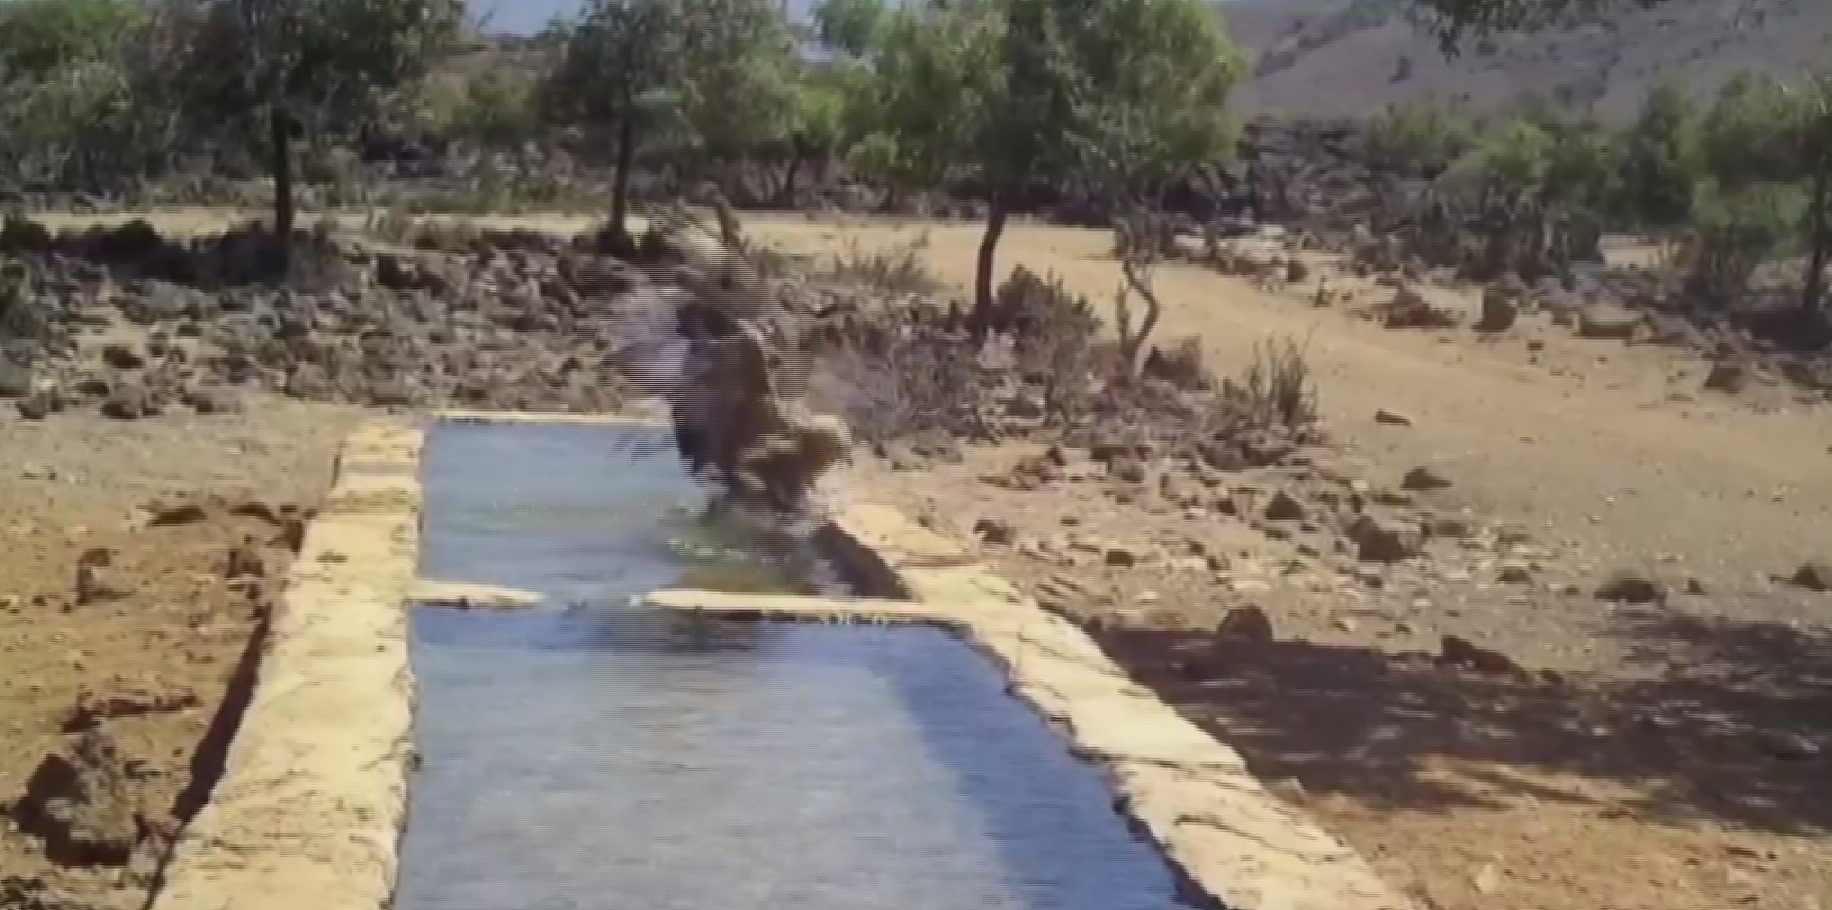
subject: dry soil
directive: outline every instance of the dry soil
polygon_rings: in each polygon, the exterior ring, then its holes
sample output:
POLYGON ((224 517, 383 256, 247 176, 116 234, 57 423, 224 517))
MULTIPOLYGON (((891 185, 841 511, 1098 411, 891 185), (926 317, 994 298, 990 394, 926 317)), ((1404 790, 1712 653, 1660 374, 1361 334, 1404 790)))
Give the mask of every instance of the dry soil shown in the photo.
MULTIPOLYGON (((1333 445, 1308 466, 1196 478, 1164 465, 1141 483, 1118 483, 1096 465, 1071 463, 1039 490, 1010 482, 1022 449, 970 448, 957 459, 903 454, 858 465, 854 493, 884 496, 958 534, 984 536, 988 557, 1047 604, 1088 621, 1136 674, 1209 726, 1428 906, 1453 910, 1695 910, 1832 907, 1832 823, 1825 718, 1832 717, 1832 599, 1777 580, 1832 547, 1832 426, 1824 400, 1775 383, 1734 398, 1701 390, 1703 365, 1693 351, 1583 339, 1534 315, 1501 337, 1479 340, 1468 329, 1388 330, 1354 312, 1385 293, 1318 265, 1313 281, 1277 294, 1191 266, 1165 266, 1156 284, 1167 305, 1162 336, 1197 335, 1220 372, 1238 371, 1269 336, 1294 337, 1306 346, 1333 445), (1331 535, 1325 512, 1353 491, 1390 494, 1443 529, 1424 557, 1391 566, 1358 565, 1331 535), (1594 593, 1617 570, 1628 570, 1667 589, 1661 603, 1606 603, 1594 593), (1266 613, 1275 637, 1218 638, 1211 630, 1232 610, 1252 606, 1266 613), (1402 476, 1425 465, 1450 482, 1443 489, 1403 492, 1402 476), (1317 280, 1357 292, 1357 301, 1319 309, 1311 297, 1317 280), (1475 654, 1442 653, 1446 634, 1475 646, 1475 654), (1296 513, 1270 509, 1281 492, 1298 504, 1296 513)), ((972 272, 976 225, 752 218, 749 232, 806 252, 886 248, 918 241, 940 277, 963 286, 972 272)), ((1056 273, 1096 301, 1109 299, 1119 280, 1101 233, 1027 224, 1008 232, 1001 265, 1056 273)), ((1426 294, 1451 311, 1474 311, 1474 294, 1440 287, 1426 294)))

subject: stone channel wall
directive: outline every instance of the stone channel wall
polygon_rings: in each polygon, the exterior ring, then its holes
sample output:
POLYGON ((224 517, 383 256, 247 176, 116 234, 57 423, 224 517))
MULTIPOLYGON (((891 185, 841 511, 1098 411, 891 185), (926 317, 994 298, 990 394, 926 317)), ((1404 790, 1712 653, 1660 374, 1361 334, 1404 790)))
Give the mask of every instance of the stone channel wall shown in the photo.
POLYGON ((307 533, 262 655, 255 688, 209 802, 182 831, 149 910, 380 910, 390 905, 396 882, 400 836, 405 826, 408 779, 414 762, 412 735, 413 679, 408 657, 406 602, 417 571, 421 493, 418 476, 423 433, 406 422, 383 421, 366 424, 346 442, 339 456, 337 482, 307 533))
MULTIPOLYGON (((184 830, 149 910, 384 910, 392 903, 414 754, 412 740, 413 679, 408 658, 406 605, 415 591, 421 497, 418 475, 423 432, 403 420, 368 423, 345 444, 332 494, 308 533, 260 667, 255 690, 209 804, 184 830)), ((1060 730, 1075 754, 1100 766, 1120 808, 1165 854, 1198 897, 1233 910, 1413 910, 1414 905, 1389 889, 1357 854, 1262 786, 1235 751, 1215 741, 1125 674, 1084 632, 1025 597, 959 544, 916 525, 888 506, 856 502, 821 532, 821 544, 861 589, 885 597, 833 599, 664 591, 649 596, 652 606, 756 618, 923 623, 949 627, 1005 671, 1012 690, 1060 730)), ((538 421, 545 415, 452 413, 446 419, 538 421)), ((592 422, 654 424, 654 419, 599 418, 592 422)))

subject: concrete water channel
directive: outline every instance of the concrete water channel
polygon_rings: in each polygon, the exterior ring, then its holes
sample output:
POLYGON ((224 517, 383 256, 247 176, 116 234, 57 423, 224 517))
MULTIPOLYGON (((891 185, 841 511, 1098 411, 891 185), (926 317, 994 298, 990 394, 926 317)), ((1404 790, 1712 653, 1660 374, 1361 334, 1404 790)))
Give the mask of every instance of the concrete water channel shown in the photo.
POLYGON ((496 419, 374 424, 347 445, 335 492, 308 535, 246 716, 211 802, 185 830, 150 910, 535 910, 791 908, 814 910, 1164 910, 1207 905, 1262 910, 1399 910, 1406 907, 1351 850, 1268 793, 1233 754, 1134 684, 1072 625, 1037 608, 959 547, 868 503, 850 506, 806 546, 748 534, 697 517, 703 495, 682 473, 663 429, 631 423, 496 419), (423 578, 531 593, 517 610, 470 610, 414 604, 423 578))
POLYGON ((404 910, 480 910, 570 908, 853 910, 1167 910, 1178 906, 1174 876, 1157 851, 1131 834, 1093 769, 1075 760, 1041 720, 1006 695, 998 671, 941 629, 687 618, 631 602, 632 597, 701 577, 755 591, 796 592, 795 560, 766 544, 743 548, 695 518, 698 493, 684 478, 667 436, 654 430, 599 426, 444 424, 429 433, 424 474, 423 575, 540 592, 551 599, 527 611, 489 612, 420 608, 412 616, 412 662, 421 688, 415 728, 423 761, 412 790, 398 905, 404 910))

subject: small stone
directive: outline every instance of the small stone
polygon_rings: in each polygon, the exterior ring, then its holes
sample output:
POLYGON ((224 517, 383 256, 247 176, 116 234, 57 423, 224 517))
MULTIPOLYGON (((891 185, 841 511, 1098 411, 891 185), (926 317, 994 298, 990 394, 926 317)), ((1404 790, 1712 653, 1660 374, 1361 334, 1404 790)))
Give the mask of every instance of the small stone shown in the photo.
POLYGON ((1397 562, 1416 556, 1420 550, 1419 535, 1414 531, 1384 522, 1370 515, 1362 514, 1347 529, 1347 536, 1356 546, 1359 560, 1371 562, 1397 562))
POLYGON ((1374 418, 1377 423, 1389 425, 1409 427, 1413 425, 1412 419, 1405 415, 1385 409, 1378 409, 1374 418))
POLYGON ((1618 571, 1596 590, 1596 597, 1601 600, 1632 604, 1646 604, 1664 601, 1666 596, 1665 587, 1657 581, 1633 572, 1618 571))
POLYGON ((1304 519, 1306 513, 1303 505, 1283 490, 1279 490, 1271 497, 1264 511, 1265 518, 1274 521, 1299 521, 1304 519))
POLYGON ((1729 362, 1721 362, 1713 365, 1703 383, 1703 389, 1731 394, 1741 393, 1747 386, 1750 380, 1749 370, 1741 364, 1729 362))
POLYGON ((1103 561, 1107 566, 1116 567, 1132 567, 1137 565, 1139 561, 1139 556, 1136 552, 1129 548, 1118 546, 1108 546, 1103 553, 1103 561))
POLYGON ((1275 639, 1273 627, 1266 612, 1257 605, 1248 605, 1230 609, 1213 631, 1214 638, 1218 640, 1235 641, 1269 642, 1275 639))
POLYGON ((150 394, 144 387, 129 384, 113 390, 101 405, 101 413, 105 416, 120 420, 133 420, 155 415, 157 411, 150 394))
POLYGON ((27 420, 42 420, 61 409, 62 402, 54 392, 45 390, 32 393, 15 401, 15 408, 20 417, 27 420))
POLYGON ((145 366, 145 358, 131 346, 118 343, 107 344, 101 351, 101 360, 112 369, 129 370, 139 369, 145 366))
POLYGON ((1442 489, 1452 486, 1452 482, 1445 478, 1438 472, 1428 466, 1417 466, 1406 472, 1401 482, 1401 489, 1412 491, 1426 491, 1442 489))
POLYGON ((1832 591, 1832 564, 1809 561, 1800 565, 1788 580, 1793 585, 1808 590, 1818 592, 1832 591))
POLYGON ((1499 582, 1505 584, 1523 585, 1532 584, 1533 578, 1530 570, 1526 565, 1518 563, 1507 563, 1500 566, 1497 576, 1499 582))
POLYGON ((1438 666, 1498 675, 1507 675, 1522 672, 1522 668, 1515 662, 1500 652, 1478 646, 1456 635, 1446 635, 1441 638, 1440 652, 1433 661, 1438 666))
POLYGON ((1478 332, 1493 333, 1504 331, 1512 327, 1518 319, 1518 310, 1516 302, 1505 292, 1498 288, 1491 287, 1484 289, 1481 298, 1481 314, 1473 328, 1478 332))
POLYGON ((985 543, 996 546, 1010 546, 1016 538, 1016 529, 1010 522, 991 518, 982 518, 975 523, 973 530, 985 543))
POLYGON ((1630 340, 1645 320, 1643 315, 1634 311, 1614 306, 1593 306, 1579 313, 1577 334, 1583 339, 1630 340))
POLYGON ((1821 745, 1797 733, 1778 731, 1765 731, 1759 736, 1760 746, 1765 753, 1775 758, 1788 761, 1808 761, 1818 758, 1823 751, 1821 745))

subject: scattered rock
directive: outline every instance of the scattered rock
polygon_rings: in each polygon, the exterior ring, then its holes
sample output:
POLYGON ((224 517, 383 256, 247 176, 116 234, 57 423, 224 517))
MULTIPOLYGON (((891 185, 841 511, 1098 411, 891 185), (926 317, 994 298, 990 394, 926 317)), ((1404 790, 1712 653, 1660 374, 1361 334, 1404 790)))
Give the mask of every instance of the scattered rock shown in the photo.
POLYGON ((1265 518, 1272 521, 1300 521, 1305 518, 1306 512, 1303 505, 1285 491, 1279 490, 1271 497, 1264 511, 1265 518))
POLYGON ((102 690, 82 689, 63 725, 64 732, 78 732, 95 727, 100 721, 111 718, 180 711, 201 706, 201 701, 192 690, 184 688, 157 690, 125 685, 114 685, 102 690))
POLYGON ((1382 424, 1409 427, 1413 425, 1412 419, 1402 414, 1384 409, 1378 409, 1375 415, 1375 422, 1382 424))
POLYGON ((135 774, 113 739, 101 728, 83 731, 65 753, 48 756, 27 782, 25 795, 13 806, 12 817, 23 832, 44 839, 47 853, 65 865, 125 865, 142 833, 135 774))
POLYGON ((80 555, 76 568, 73 589, 76 604, 87 604, 123 596, 128 592, 116 584, 112 576, 113 562, 113 551, 107 548, 93 548, 80 555))
POLYGON ((1127 547, 1115 545, 1109 545, 1104 548, 1102 555, 1104 564, 1111 567, 1134 567, 1141 561, 1140 556, 1135 550, 1127 547))
POLYGON ((1355 545, 1358 558, 1362 561, 1388 563, 1399 562, 1419 554, 1421 546, 1420 535, 1414 529, 1387 522, 1368 514, 1362 514, 1353 521, 1347 530, 1347 537, 1355 545))
POLYGON ((146 364, 145 357, 130 345, 118 343, 104 345, 100 357, 103 363, 112 368, 120 370, 135 370, 143 368, 146 364))
POLYGON ((1272 642, 1276 637, 1269 617, 1263 609, 1255 604, 1230 609, 1213 630, 1213 637, 1218 641, 1272 642))
POLYGON ((987 544, 998 546, 1010 546, 1016 541, 1016 530, 1012 523, 1000 519, 982 518, 976 522, 972 531, 987 544))
POLYGON ((1606 340, 1631 340, 1645 320, 1641 313, 1619 307, 1604 305, 1596 305, 1584 309, 1578 314, 1577 333, 1581 338, 1606 340))
POLYGON ((158 410, 150 393, 143 386, 128 384, 111 390, 101 407, 101 413, 105 416, 120 420, 134 420, 157 415, 158 410))
POLYGON ((1594 593, 1599 600, 1631 604, 1645 604, 1663 602, 1667 593, 1664 585, 1655 580, 1630 571, 1619 571, 1606 580, 1594 593))
POLYGON ((1742 364, 1726 362, 1721 362, 1713 365, 1703 384, 1703 389, 1731 394, 1740 393, 1746 388, 1750 380, 1749 370, 1742 364))
POLYGON ((1504 331, 1510 328, 1517 322, 1518 310, 1515 300, 1499 288, 1491 287, 1484 289, 1481 298, 1481 315, 1473 327, 1476 331, 1486 333, 1495 333, 1504 331))
POLYGON ((1419 466, 1411 469, 1404 475, 1400 485, 1402 490, 1415 491, 1430 491, 1451 487, 1453 483, 1429 466, 1419 466))
POLYGON ((1439 654, 1433 660, 1437 666, 1497 675, 1515 675, 1525 673, 1522 667, 1502 653, 1475 645, 1467 640, 1454 635, 1446 635, 1441 638, 1439 654))
POLYGON ((1832 591, 1832 564, 1813 562, 1807 562, 1798 567, 1788 580, 1790 584, 1810 591, 1821 592, 1832 591))
POLYGON ((1517 563, 1504 563, 1499 568, 1497 575, 1497 581, 1504 584, 1527 585, 1533 583, 1533 577, 1529 568, 1525 564, 1517 563))
POLYGON ((1820 744, 1798 733, 1782 731, 1764 731, 1759 736, 1759 745, 1764 752, 1774 758, 1789 761, 1810 761, 1819 757, 1823 751, 1820 744))
POLYGON ((15 402, 15 409, 21 418, 28 420, 42 420, 61 409, 62 401, 53 391, 45 390, 26 395, 15 402))

